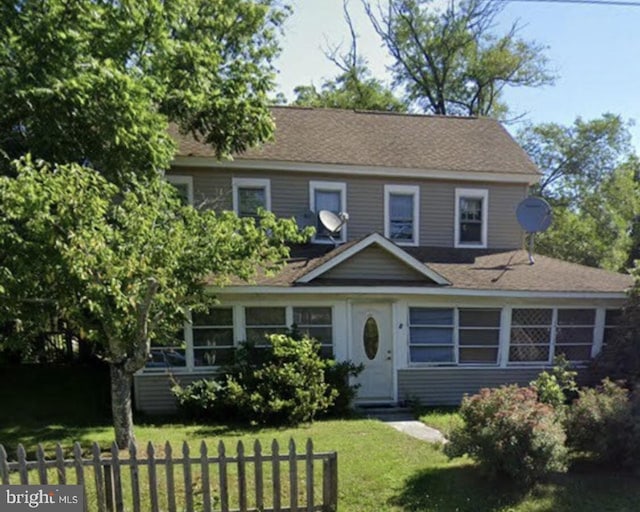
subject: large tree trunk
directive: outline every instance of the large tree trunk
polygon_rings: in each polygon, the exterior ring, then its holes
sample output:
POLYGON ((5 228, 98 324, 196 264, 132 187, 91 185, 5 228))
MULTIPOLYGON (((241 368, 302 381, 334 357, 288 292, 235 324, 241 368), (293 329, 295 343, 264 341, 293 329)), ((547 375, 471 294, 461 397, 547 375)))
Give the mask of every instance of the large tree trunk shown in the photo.
POLYGON ((131 394, 132 380, 132 373, 128 372, 124 364, 116 364, 110 363, 112 414, 116 443, 120 449, 124 449, 128 447, 131 442, 135 442, 135 437, 133 429, 132 404, 131 394))

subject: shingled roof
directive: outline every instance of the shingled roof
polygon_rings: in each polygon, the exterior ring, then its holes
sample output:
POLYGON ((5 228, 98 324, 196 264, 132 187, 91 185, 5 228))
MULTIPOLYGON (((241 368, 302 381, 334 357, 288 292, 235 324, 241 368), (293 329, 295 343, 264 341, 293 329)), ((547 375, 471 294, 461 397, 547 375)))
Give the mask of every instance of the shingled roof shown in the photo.
MULTIPOLYGON (((601 293, 624 293, 634 282, 630 275, 618 273, 567 262, 539 255, 535 255, 535 264, 531 265, 526 250, 477 249, 462 250, 438 247, 401 248, 452 283, 443 287, 470 290, 538 292, 601 293)), ((427 286, 424 281, 408 282, 382 282, 378 279, 367 280, 365 276, 355 281, 330 281, 322 279, 305 284, 297 283, 299 279, 357 243, 354 241, 334 249, 329 246, 311 245, 295 248, 292 252, 292 258, 281 272, 272 276, 261 275, 250 285, 283 287, 308 286, 427 286)), ((234 285, 248 285, 235 280, 234 285)))
MULTIPOLYGON (((276 126, 274 141, 233 156, 238 161, 254 160, 409 169, 517 174, 528 176, 534 181, 539 177, 539 171, 526 154, 499 122, 488 118, 468 117, 434 116, 381 112, 293 107, 272 107, 272 113, 276 126)), ((190 136, 179 134, 173 126, 171 133, 178 143, 178 156, 215 157, 213 149, 190 136)))

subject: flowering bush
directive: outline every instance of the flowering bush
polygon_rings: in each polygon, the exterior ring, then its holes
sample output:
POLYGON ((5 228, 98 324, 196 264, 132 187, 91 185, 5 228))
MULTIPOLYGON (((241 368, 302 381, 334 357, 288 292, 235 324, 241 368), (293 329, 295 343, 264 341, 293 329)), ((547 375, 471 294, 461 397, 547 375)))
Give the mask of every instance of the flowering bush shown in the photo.
POLYGON ((574 401, 567 414, 565 425, 568 438, 568 446, 573 450, 587 453, 598 461, 619 466, 637 466, 640 453, 640 418, 635 414, 629 391, 620 384, 604 379, 598 388, 585 388, 580 391, 578 399, 574 401))
POLYGON ((483 389, 477 394, 463 399, 460 410, 464 423, 453 431, 445 451, 450 458, 467 454, 478 462, 483 470, 491 476, 506 476, 516 481, 528 484, 556 471, 567 471, 567 451, 564 445, 566 437, 554 410, 551 406, 539 402, 536 391, 530 388, 522 388, 514 385, 492 389, 483 389))

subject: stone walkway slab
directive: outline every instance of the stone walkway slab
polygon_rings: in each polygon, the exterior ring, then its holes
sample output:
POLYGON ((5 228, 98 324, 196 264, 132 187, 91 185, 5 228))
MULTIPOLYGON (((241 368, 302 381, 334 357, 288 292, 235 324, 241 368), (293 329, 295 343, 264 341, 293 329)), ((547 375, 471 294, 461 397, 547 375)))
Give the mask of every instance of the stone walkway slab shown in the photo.
POLYGON ((435 443, 446 443, 447 441, 444 435, 439 431, 425 425, 419 421, 412 420, 410 421, 385 421, 384 423, 397 430, 415 438, 428 442, 435 443))

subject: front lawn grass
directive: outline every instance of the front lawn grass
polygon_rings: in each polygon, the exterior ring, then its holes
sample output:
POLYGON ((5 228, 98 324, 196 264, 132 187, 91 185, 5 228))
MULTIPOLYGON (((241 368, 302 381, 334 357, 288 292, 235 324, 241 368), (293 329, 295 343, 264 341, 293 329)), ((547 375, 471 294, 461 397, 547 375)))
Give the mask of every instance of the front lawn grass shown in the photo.
MULTIPOLYGON (((250 447, 256 438, 268 446, 274 437, 284 446, 292 437, 301 448, 310 436, 317 451, 337 451, 339 471, 339 510, 349 512, 417 511, 434 512, 605 512, 637 512, 640 501, 640 477, 585 466, 554 478, 527 491, 508 485, 485 481, 469 459, 448 460, 439 446, 427 444, 400 433, 377 421, 360 419, 322 421, 296 428, 244 428, 229 426, 186 424, 178 421, 138 417, 136 432, 139 441, 151 441, 159 448, 167 440, 178 445, 185 439, 194 450, 203 438, 213 450, 221 439, 233 452, 238 439, 250 447)), ((15 453, 16 443, 23 443, 31 454, 41 440, 49 450, 58 441, 68 448, 76 440, 87 446, 97 440, 105 449, 113 437, 108 415, 108 403, 104 403, 104 384, 94 370, 83 373, 67 368, 49 382, 39 380, 37 368, 26 372, 18 372, 22 377, 4 375, 15 385, 1 387, 0 443, 15 453), (27 381, 16 387, 21 379, 27 381)), ((429 424, 442 429, 453 421, 451 412, 428 411, 429 424)))

